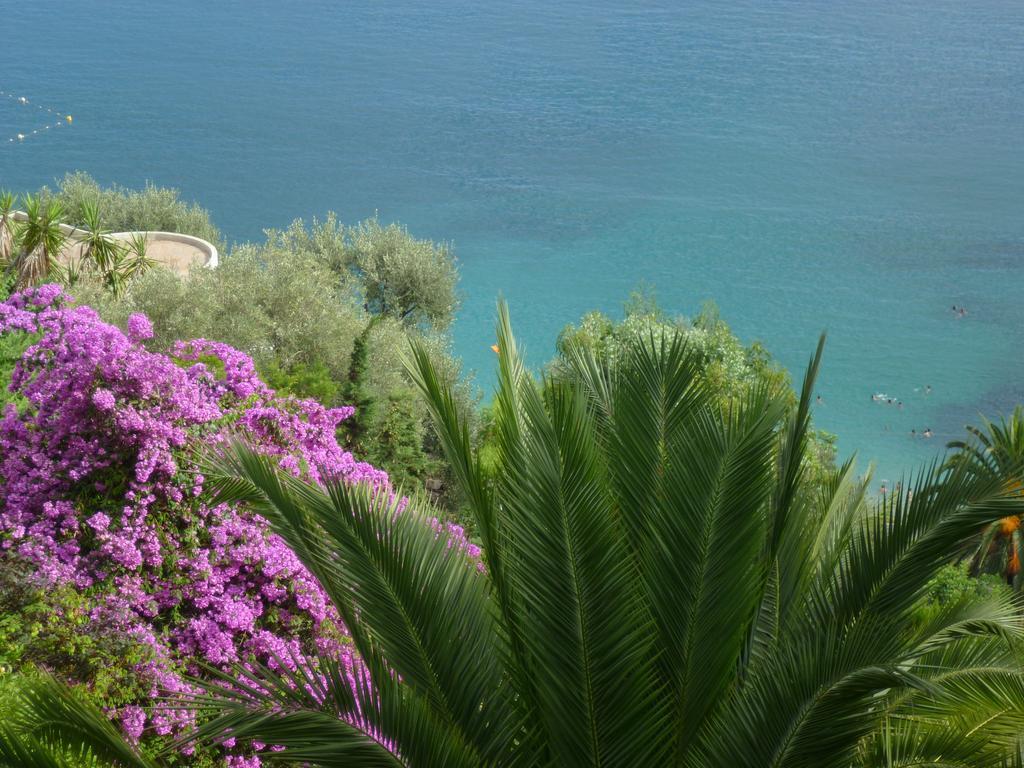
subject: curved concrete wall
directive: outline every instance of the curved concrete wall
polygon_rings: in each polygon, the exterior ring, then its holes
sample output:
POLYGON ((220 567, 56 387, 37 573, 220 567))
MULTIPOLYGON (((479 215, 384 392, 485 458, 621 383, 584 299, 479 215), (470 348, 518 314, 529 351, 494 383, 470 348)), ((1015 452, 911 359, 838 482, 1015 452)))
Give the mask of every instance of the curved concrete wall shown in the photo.
MULTIPOLYGON (((214 245, 200 238, 180 233, 157 231, 140 231, 138 232, 121 232, 111 233, 110 237, 127 242, 135 234, 145 234, 147 242, 147 248, 154 252, 149 254, 162 264, 185 274, 191 265, 197 263, 206 268, 213 269, 219 265, 219 253, 214 245)), ((85 228, 61 224, 60 229, 67 237, 69 242, 63 255, 71 255, 70 251, 84 236, 85 228)), ((28 218, 23 211, 13 211, 12 218, 16 221, 24 221, 28 218)))

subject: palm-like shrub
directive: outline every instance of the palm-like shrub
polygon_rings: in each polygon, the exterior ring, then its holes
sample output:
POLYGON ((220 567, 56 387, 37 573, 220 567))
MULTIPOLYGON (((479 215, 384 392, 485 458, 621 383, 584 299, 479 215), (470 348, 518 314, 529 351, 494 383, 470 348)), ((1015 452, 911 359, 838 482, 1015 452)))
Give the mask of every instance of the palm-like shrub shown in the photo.
MULTIPOLYGON (((967 426, 969 437, 967 441, 951 441, 948 446, 954 451, 948 463, 951 468, 963 466, 969 472, 1001 483, 1008 494, 1024 494, 1024 408, 1018 406, 1009 417, 996 422, 984 420, 982 427, 967 426)), ((992 523, 986 527, 971 557, 972 572, 1001 571, 1010 585, 1020 586, 1021 565, 1024 548, 1021 532, 1021 517, 1014 513, 992 523)))
POLYGON ((135 232, 130 235, 123 262, 121 264, 121 271, 125 280, 131 280, 144 274, 148 271, 158 266, 159 262, 148 254, 148 241, 146 232, 135 232))
POLYGON ((993 480, 959 468, 923 472, 911 494, 870 507, 849 463, 819 487, 808 482, 803 458, 818 348, 795 411, 764 389, 725 404, 706 390, 692 356, 678 339, 634 340, 613 371, 584 352, 569 353, 575 384, 549 379, 539 388, 523 369, 504 310, 499 328, 500 384, 495 407, 498 454, 492 473, 482 470, 453 393, 419 348, 412 369, 437 422, 439 435, 474 512, 483 544, 481 565, 426 523, 431 513, 416 499, 399 515, 402 501, 364 486, 307 485, 238 443, 211 460, 212 483, 222 500, 247 501, 266 517, 323 585, 351 633, 360 661, 349 669, 332 663, 238 670, 228 689, 199 700, 211 717, 198 736, 275 744, 261 759, 322 766, 802 766, 995 766, 1012 761, 1020 734, 1024 685, 1011 645, 1023 633, 1017 608, 1004 597, 950 604, 921 622, 911 617, 929 579, 985 524, 1020 512, 1024 501, 993 480))
POLYGON ((52 271, 60 271, 60 266, 57 259, 66 240, 66 235, 62 232, 63 208, 56 200, 45 200, 39 196, 26 195, 24 199, 26 220, 16 225, 15 230, 16 253, 12 261, 18 287, 23 287, 40 284, 45 281, 52 271))
POLYGON ((81 218, 85 228, 80 237, 81 247, 81 259, 89 264, 102 274, 111 271, 121 256, 121 246, 103 226, 98 204, 94 201, 83 201, 81 208, 81 218))

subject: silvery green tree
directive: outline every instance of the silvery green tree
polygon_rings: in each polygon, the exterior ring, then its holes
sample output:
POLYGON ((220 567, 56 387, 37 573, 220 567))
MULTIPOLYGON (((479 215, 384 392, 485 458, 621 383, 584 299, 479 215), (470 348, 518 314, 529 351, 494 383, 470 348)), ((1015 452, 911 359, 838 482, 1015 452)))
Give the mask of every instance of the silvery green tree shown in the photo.
POLYGON ((367 310, 372 313, 392 317, 410 325, 424 325, 439 329, 447 328, 453 318, 457 303, 456 289, 458 273, 448 246, 412 237, 404 227, 394 224, 383 226, 375 217, 348 229, 347 256, 361 283, 367 310))

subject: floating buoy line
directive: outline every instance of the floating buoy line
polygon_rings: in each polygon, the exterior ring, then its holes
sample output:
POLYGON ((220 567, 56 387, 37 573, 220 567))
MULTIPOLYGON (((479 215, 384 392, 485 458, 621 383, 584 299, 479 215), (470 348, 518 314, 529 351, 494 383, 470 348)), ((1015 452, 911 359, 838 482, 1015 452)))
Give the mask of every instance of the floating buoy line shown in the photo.
POLYGON ((0 90, 0 98, 5 98, 25 107, 33 108, 47 116, 43 119, 54 120, 24 133, 20 132, 7 139, 7 143, 17 143, 55 128, 74 124, 72 115, 30 101, 27 97, 0 90))

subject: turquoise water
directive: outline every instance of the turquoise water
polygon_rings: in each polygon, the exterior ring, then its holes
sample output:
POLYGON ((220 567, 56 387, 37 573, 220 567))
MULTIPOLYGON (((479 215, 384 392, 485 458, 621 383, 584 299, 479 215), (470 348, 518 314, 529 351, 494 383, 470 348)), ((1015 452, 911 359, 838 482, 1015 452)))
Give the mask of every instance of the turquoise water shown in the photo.
MULTIPOLYGON (((0 147, 0 187, 34 188, 76 168, 131 186, 152 178, 204 203, 230 239, 257 238, 262 228, 334 209, 347 221, 374 214, 403 221, 421 235, 454 241, 463 274, 464 304, 455 330, 457 350, 486 386, 491 380, 494 301, 503 292, 534 363, 549 358, 558 328, 593 307, 613 311, 641 280, 654 284, 665 307, 690 314, 711 297, 744 340, 761 339, 790 369, 802 369, 822 328, 830 332, 816 421, 840 435, 840 449, 878 459, 886 478, 931 456, 980 412, 994 414, 1024 399, 1022 340, 1024 261, 1024 3, 924 1, 654 2, 335 2, 39 0, 5 7, 0 88, 74 115, 74 125, 0 147), (870 402, 873 391, 903 399, 903 410, 870 402), (937 437, 913 441, 908 432, 927 426, 937 437), (969 316, 956 320, 951 305, 967 305, 969 316)), ((29 107, 0 99, 0 140, 43 123, 29 107)))

